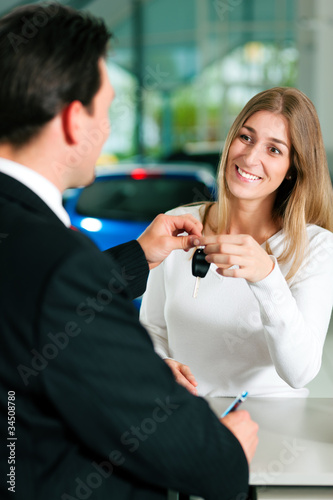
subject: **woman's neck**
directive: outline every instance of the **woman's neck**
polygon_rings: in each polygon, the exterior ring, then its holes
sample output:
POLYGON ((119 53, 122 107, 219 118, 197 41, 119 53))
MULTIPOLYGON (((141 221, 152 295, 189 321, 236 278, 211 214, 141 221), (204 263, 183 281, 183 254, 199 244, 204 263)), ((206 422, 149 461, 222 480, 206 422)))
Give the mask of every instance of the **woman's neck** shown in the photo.
MULTIPOLYGON (((256 204, 236 200, 236 202, 230 204, 230 218, 228 226, 225 231, 222 232, 225 234, 250 234, 259 244, 263 243, 281 229, 281 224, 273 219, 270 208, 263 206, 263 204, 256 204)), ((210 209, 204 229, 204 233, 206 236, 216 234, 216 229, 218 226, 218 203, 215 203, 210 209)))

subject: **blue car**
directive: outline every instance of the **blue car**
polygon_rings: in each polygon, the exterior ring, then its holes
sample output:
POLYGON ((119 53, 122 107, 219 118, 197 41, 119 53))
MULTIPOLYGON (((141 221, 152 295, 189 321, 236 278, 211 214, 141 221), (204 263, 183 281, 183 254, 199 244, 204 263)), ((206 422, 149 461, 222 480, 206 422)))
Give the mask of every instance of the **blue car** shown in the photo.
POLYGON ((171 164, 143 165, 119 165, 97 171, 95 182, 87 187, 66 191, 64 198, 64 204, 73 225, 92 239, 101 250, 135 239, 141 234, 156 216, 178 206, 195 202, 205 201, 214 199, 216 184, 213 170, 210 166, 202 165, 177 165, 171 164))

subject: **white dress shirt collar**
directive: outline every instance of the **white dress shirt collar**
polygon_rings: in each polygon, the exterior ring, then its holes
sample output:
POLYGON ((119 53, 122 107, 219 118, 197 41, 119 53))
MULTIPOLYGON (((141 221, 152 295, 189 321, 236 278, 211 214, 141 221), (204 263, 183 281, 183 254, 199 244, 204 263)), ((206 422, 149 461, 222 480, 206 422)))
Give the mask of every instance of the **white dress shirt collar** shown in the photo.
POLYGON ((68 228, 71 225, 69 216, 62 205, 62 195, 56 186, 43 176, 31 169, 15 162, 0 157, 0 172, 1 172, 19 181, 35 193, 38 197, 42 199, 45 203, 68 228))

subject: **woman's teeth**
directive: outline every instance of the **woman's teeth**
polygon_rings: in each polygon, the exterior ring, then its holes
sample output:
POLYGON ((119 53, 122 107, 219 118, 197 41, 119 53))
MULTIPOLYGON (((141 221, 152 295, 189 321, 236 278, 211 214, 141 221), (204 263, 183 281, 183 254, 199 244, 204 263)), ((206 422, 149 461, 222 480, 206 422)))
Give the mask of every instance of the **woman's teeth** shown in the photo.
POLYGON ((245 178, 249 180, 253 181, 261 179, 262 178, 254 175, 249 174, 245 172, 236 165, 237 170, 240 175, 245 178))

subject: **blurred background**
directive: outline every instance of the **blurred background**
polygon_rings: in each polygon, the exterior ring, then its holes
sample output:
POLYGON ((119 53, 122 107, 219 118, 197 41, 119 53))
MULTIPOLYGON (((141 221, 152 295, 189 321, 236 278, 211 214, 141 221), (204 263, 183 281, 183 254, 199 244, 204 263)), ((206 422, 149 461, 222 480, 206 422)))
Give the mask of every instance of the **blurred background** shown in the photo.
MULTIPOLYGON (((225 137, 235 117, 249 99, 261 90, 276 86, 295 86, 307 94, 316 106, 321 123, 331 175, 333 171, 333 133, 331 125, 333 112, 332 84, 333 80, 333 0, 63 0, 59 3, 89 12, 104 19, 114 36, 107 61, 110 78, 116 92, 116 97, 110 110, 112 132, 105 144, 98 162, 97 182, 85 189, 68 191, 63 199, 73 224, 94 240, 101 249, 137 237, 157 213, 185 203, 214 199, 215 193, 214 179, 225 137)), ((320 375, 310 384, 312 397, 333 397, 333 351, 333 329, 331 325, 320 375)), ((15 0, 1 0, 0 15, 26 3, 46 3, 15 0)))
MULTIPOLYGON (((113 128, 99 161, 100 164, 123 161, 185 160, 208 162, 215 168, 227 132, 234 118, 249 98, 261 90, 278 85, 295 86, 304 91, 316 105, 321 122, 331 170, 333 167, 333 134, 330 129, 333 104, 331 93, 333 71, 331 48, 333 44, 333 2, 329 0, 62 0, 60 3, 90 12, 104 19, 114 34, 114 38, 108 59, 109 73, 117 95, 110 112, 113 128)), ((1 0, 0 15, 17 6, 33 2, 14 0, 1 0)))

